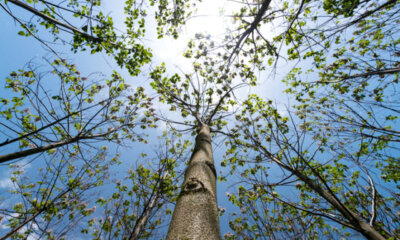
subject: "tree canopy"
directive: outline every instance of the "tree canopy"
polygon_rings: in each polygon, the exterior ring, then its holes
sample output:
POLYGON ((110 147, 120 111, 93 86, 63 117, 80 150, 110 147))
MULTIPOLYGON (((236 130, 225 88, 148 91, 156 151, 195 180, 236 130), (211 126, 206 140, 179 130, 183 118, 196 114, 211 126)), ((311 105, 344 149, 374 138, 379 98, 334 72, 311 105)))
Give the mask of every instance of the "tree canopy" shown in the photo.
POLYGON ((221 230, 224 239, 337 239, 341 238, 400 239, 400 191, 399 126, 400 100, 398 96, 400 64, 400 2, 395 0, 355 1, 345 0, 227 1, 226 9, 221 9, 228 27, 221 37, 198 32, 188 40, 183 56, 191 67, 173 67, 173 62, 161 62, 156 58, 158 49, 167 46, 147 44, 158 39, 184 37, 184 29, 194 17, 208 17, 192 15, 201 1, 124 1, 120 15, 109 14, 104 1, 96 0, 77 1, 5 0, 0 3, 3 12, 17 24, 18 38, 27 37, 40 43, 49 53, 39 62, 33 60, 19 70, 12 69, 3 78, 0 102, 0 162, 9 173, 7 191, 2 191, 0 213, 0 239, 68 239, 76 237, 99 239, 165 239, 176 201, 189 192, 208 191, 208 182, 202 182, 190 173, 194 163, 204 161, 217 178, 217 191, 224 191, 226 196, 218 199, 221 230), (102 54, 113 68, 107 73, 82 74, 85 63, 77 64, 72 59, 82 57, 84 51, 97 58, 102 54), (210 160, 195 158, 202 141, 218 146, 210 160), (273 97, 266 94, 271 81, 282 83, 282 92, 273 97), (207 138, 197 136, 189 163, 193 135, 204 132, 207 125, 207 138))

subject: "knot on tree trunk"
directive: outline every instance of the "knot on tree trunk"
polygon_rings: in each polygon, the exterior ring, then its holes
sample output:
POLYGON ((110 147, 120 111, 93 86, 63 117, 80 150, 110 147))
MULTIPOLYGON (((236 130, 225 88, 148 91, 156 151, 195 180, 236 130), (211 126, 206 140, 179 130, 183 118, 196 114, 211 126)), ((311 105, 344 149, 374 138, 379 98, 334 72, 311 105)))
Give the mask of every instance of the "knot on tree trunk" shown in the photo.
POLYGON ((199 192, 207 191, 207 189, 205 188, 203 183, 199 180, 193 177, 194 178, 190 178, 190 180, 183 186, 181 194, 182 195, 199 192))
POLYGON ((204 133, 200 133, 196 138, 196 142, 201 143, 201 142, 205 142, 209 144, 211 144, 211 141, 209 135, 208 135, 204 133))
POLYGON ((199 141, 203 141, 208 143, 211 144, 211 142, 209 138, 205 137, 202 137, 197 140, 199 141))

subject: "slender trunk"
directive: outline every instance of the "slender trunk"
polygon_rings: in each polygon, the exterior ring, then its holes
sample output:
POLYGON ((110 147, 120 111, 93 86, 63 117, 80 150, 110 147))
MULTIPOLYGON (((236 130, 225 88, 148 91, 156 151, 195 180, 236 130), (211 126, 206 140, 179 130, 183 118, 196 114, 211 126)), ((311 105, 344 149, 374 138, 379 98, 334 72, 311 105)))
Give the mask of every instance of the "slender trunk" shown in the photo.
POLYGON ((312 180, 300 172, 296 170, 292 169, 292 173, 293 173, 297 176, 311 188, 315 191, 321 196, 325 199, 340 212, 341 212, 344 217, 352 224, 357 231, 358 231, 368 239, 375 240, 385 240, 386 238, 379 233, 374 227, 370 225, 364 220, 354 212, 343 204, 335 197, 312 180))
POLYGON ((56 206, 60 204, 61 203, 56 203, 55 205, 55 201, 60 199, 60 198, 72 190, 68 188, 68 189, 61 193, 53 199, 50 203, 50 204, 45 205, 35 213, 19 225, 14 228, 6 234, 4 236, 0 237, 0 240, 4 240, 8 239, 14 234, 30 222, 34 220, 37 216, 46 211, 48 207, 49 206, 53 204, 56 206))
POLYGON ((155 207, 157 202, 159 198, 159 193, 157 192, 154 198, 153 198, 145 211, 145 212, 135 227, 134 230, 129 238, 130 240, 134 240, 138 239, 139 236, 141 232, 142 232, 146 225, 150 216, 150 214, 155 207))
POLYGON ((368 239, 373 240, 384 240, 386 239, 380 232, 370 225, 357 214, 343 204, 335 195, 335 194, 326 190, 320 185, 315 181, 300 171, 285 164, 280 160, 263 147, 261 147, 266 154, 275 162, 280 166, 289 171, 295 175, 323 198, 326 200, 347 219, 352 226, 352 228, 359 232, 368 239))
POLYGON ((167 236, 167 240, 178 240, 182 239, 197 240, 220 240, 220 231, 217 204, 216 187, 216 174, 212 151, 210 135, 210 130, 208 126, 203 124, 200 129, 197 137, 195 147, 188 166, 185 173, 185 177, 182 185, 181 192, 174 211, 167 236))
POLYGON ((374 227, 370 225, 354 212, 343 204, 331 193, 322 188, 321 186, 304 174, 296 169, 290 167, 282 163, 281 161, 269 154, 274 160, 276 162, 281 166, 291 172, 295 175, 327 201, 345 217, 353 227, 353 229, 357 230, 364 236, 368 239, 375 240, 385 240, 386 238, 379 233, 374 227))
POLYGON ((42 209, 34 214, 19 225, 0 238, 0 240, 5 240, 12 236, 14 234, 23 227, 30 222, 40 214, 45 211, 45 208, 42 209))

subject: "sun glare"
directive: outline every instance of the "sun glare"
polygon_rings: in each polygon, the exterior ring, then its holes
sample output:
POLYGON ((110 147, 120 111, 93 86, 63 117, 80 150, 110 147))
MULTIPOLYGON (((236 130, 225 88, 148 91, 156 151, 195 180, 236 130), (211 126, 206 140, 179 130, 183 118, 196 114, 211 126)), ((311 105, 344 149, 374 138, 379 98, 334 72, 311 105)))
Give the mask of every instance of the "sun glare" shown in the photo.
POLYGON ((226 1, 204 0, 197 6, 197 10, 181 30, 180 37, 176 40, 167 38, 163 39, 161 44, 165 46, 159 52, 155 53, 161 60, 165 61, 174 62, 182 67, 189 63, 183 59, 182 55, 185 50, 189 40, 195 38, 195 34, 201 33, 217 39, 225 33, 229 19, 225 18, 224 14, 229 14, 229 8, 225 5, 227 5, 226 1))

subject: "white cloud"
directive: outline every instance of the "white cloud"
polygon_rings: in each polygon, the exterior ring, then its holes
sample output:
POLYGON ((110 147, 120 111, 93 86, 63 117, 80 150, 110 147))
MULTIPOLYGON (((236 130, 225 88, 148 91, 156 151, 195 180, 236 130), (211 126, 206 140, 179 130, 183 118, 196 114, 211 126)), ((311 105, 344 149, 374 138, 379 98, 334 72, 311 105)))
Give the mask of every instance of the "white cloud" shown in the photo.
POLYGON ((13 186, 13 184, 9 177, 7 177, 0 180, 0 189, 5 189, 12 188, 13 186))

